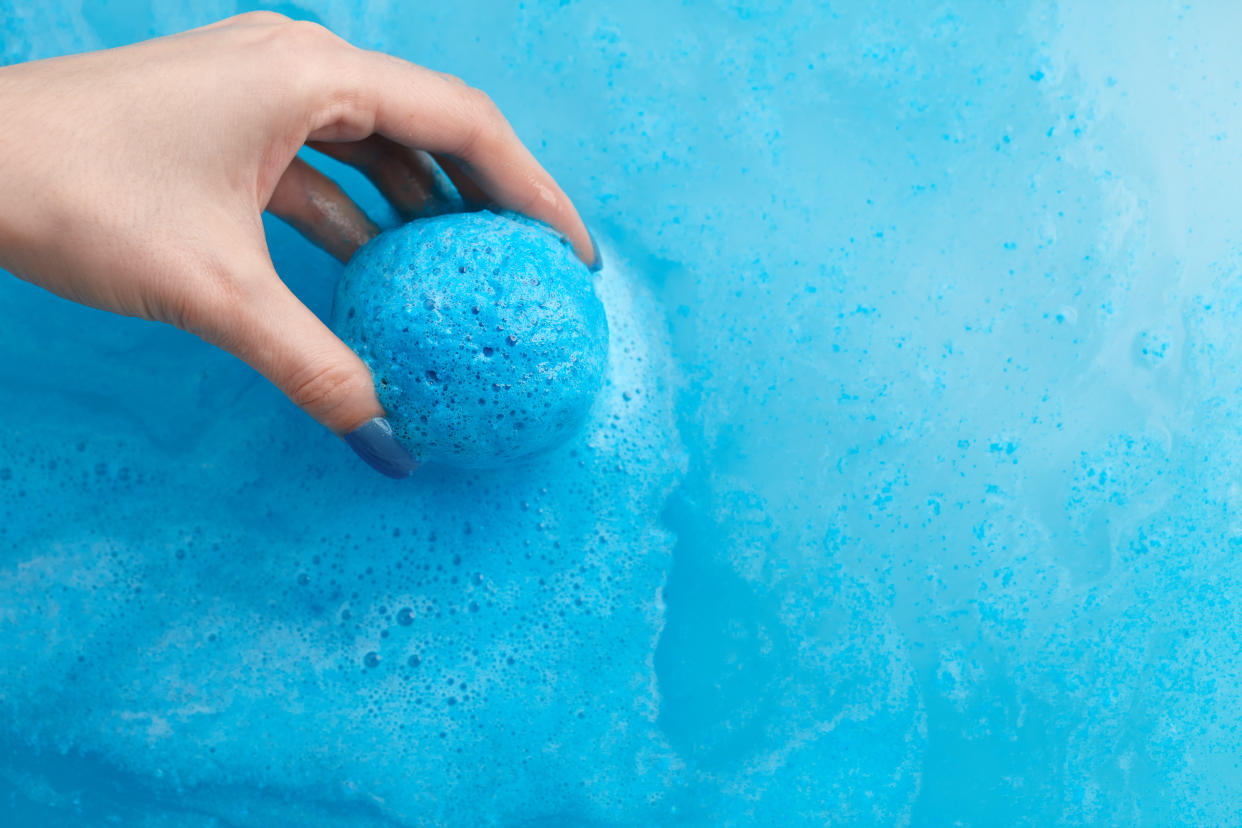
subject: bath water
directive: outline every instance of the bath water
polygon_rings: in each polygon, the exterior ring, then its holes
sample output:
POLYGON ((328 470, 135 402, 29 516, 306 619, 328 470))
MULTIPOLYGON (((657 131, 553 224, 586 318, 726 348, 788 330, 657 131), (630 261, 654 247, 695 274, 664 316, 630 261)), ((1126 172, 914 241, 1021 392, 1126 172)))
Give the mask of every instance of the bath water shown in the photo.
MULTIPOLYGON (((604 249, 598 287, 610 335, 604 383, 580 432, 552 450, 494 470, 427 466, 405 483, 379 477, 244 365, 177 330, 77 307, 10 277, 0 282, 0 823, 23 826, 375 826, 1226 825, 1242 823, 1242 687, 1237 668, 1241 624, 1242 216, 1242 66, 1235 49, 1241 12, 1230 2, 661 2, 278 3, 0 0, 0 59, 9 62, 124 44, 260 7, 322 22, 351 41, 453 73, 487 90, 576 203, 604 249)), ((341 267, 274 220, 266 225, 277 269, 300 297, 326 319, 341 267)), ((319 159, 381 221, 396 222, 360 175, 319 159)))

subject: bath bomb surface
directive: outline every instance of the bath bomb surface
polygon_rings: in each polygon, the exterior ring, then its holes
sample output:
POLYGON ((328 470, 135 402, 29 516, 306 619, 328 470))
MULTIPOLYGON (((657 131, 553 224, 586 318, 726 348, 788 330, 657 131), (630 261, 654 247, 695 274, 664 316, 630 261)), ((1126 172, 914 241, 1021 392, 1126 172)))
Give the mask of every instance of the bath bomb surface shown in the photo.
POLYGON ((417 459, 467 467, 498 466, 539 452, 564 441, 584 419, 602 383, 607 360, 608 330, 604 309, 593 288, 592 275, 573 252, 567 240, 543 224, 515 214, 483 211, 425 218, 384 233, 362 248, 348 264, 337 288, 330 326, 370 367, 378 395, 398 439, 417 459))

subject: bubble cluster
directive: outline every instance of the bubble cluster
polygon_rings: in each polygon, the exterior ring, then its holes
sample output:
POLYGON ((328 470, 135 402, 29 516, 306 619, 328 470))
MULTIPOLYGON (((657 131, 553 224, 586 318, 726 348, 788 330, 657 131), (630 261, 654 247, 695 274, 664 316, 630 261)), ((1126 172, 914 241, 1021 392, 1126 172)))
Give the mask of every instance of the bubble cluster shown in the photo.
MULTIPOLYGON (((1232 4, 1023 3, 834 1, 830 15, 809 0, 763 3, 423 4, 414 18, 398 5, 319 0, 283 7, 320 19, 364 45, 479 77, 612 249, 598 287, 610 334, 604 379, 582 422, 558 447, 486 470, 430 464, 399 485, 378 477, 238 361, 172 330, 98 314, 1 278, 7 398, 0 412, 0 796, 6 825, 376 828, 397 826, 1236 825, 1242 793, 1242 685, 1233 662, 1240 634, 1242 378, 1236 11, 1232 4)), ((9 4, 0 19, 10 60, 109 45, 202 23, 197 5, 117 0, 106 4, 9 4)), ((410 366, 411 384, 458 413, 502 413, 481 373, 528 344, 517 328, 480 327, 465 304, 453 310, 442 353, 468 367, 410 366)), ((277 271, 318 315, 327 312, 339 268, 275 221, 266 226, 277 271)), ((367 211, 397 220, 356 174, 332 168, 367 211)), ((427 333, 427 296, 413 291, 409 311, 427 333)))
MULTIPOLYGON (((29 767, 51 741, 143 779, 157 771, 206 812, 237 825, 357 825, 372 817, 390 824, 508 824, 661 813, 661 792, 679 770, 655 722, 658 700, 650 655, 660 629, 659 593, 669 566, 672 539, 660 527, 660 507, 683 470, 673 417, 671 367, 657 307, 621 267, 599 287, 612 338, 595 403, 563 445, 514 466, 484 470, 428 466, 398 487, 374 474, 311 421, 292 420, 280 396, 261 385, 223 412, 253 437, 241 439, 233 428, 204 432, 197 452, 215 459, 193 476, 174 468, 126 414, 64 425, 65 440, 53 447, 22 440, 2 455, 0 481, 0 624, 7 630, 0 668, 0 713, 25 725, 9 732, 18 767, 29 767), (478 773, 498 756, 542 781, 537 785, 478 773), (296 816, 271 810, 273 801, 315 790, 296 816), (73 496, 54 495, 69 480, 73 496), (603 763, 588 779, 579 771, 603 763)), ((109 813, 114 799, 102 791, 83 794, 83 808, 109 813)), ((9 770, 0 756, 0 791, 9 770)))

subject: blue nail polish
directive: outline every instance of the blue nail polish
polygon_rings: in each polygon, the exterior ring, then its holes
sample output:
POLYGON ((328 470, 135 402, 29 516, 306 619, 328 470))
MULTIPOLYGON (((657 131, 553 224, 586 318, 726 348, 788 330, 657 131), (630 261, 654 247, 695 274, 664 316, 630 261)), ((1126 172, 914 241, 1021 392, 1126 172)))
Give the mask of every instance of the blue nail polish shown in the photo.
POLYGON ((403 478, 409 476, 418 467, 418 463, 395 438, 392 427, 386 418, 376 417, 343 436, 344 441, 369 465, 377 471, 392 478, 403 478))
POLYGON ((594 255, 593 264, 589 267, 590 273, 597 273, 601 271, 603 267, 602 255, 598 244, 591 230, 587 228, 589 237, 592 244, 594 255))

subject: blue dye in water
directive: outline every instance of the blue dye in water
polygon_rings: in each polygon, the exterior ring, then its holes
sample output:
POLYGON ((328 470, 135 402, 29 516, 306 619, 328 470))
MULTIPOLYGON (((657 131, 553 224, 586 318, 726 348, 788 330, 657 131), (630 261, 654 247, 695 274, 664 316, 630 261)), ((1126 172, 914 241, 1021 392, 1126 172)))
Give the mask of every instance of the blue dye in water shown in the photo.
MULTIPOLYGON (((15 280, 2 281, 5 404, 0 413, 0 800, 12 825, 259 825, 1220 825, 1237 823, 1242 686, 1233 667, 1242 623, 1238 462, 1242 416, 1242 235, 1237 12, 1229 4, 898 2, 676 4, 639 0, 617 5, 462 2, 412 9, 329 0, 298 9, 364 46, 390 51, 485 86, 567 190, 607 248, 599 290, 611 333, 603 386, 580 432, 516 469, 427 468, 403 485, 379 478, 244 366, 179 332, 74 307, 15 280)), ((207 22, 236 8, 126 2, 23 5, 0 1, 5 61, 110 45, 207 22)), ((268 227, 279 272, 325 318, 340 269, 275 222, 268 227)), ((361 178, 324 162, 378 216, 383 208, 361 178)))

